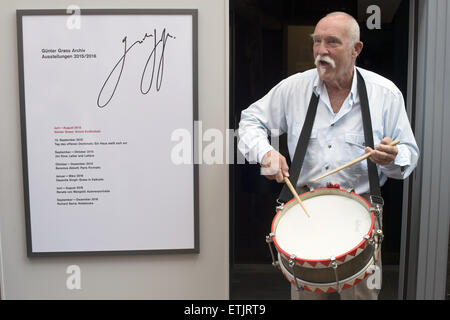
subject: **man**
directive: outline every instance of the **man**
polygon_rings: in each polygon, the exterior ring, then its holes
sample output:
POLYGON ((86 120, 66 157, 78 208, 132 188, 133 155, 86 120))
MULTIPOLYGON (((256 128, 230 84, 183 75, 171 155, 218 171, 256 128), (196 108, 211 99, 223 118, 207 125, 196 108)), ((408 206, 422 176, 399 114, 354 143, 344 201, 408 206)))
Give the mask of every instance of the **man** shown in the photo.
MULTIPOLYGON (((356 193, 367 195, 369 191, 369 184, 367 162, 363 161, 331 175, 329 180, 323 180, 313 183, 309 181, 360 156, 365 152, 370 154, 370 160, 377 164, 380 185, 384 184, 388 178, 405 179, 417 165, 419 151, 406 114, 403 96, 398 88, 389 80, 369 71, 355 67, 355 62, 363 47, 363 43, 359 39, 359 26, 353 17, 343 12, 333 12, 319 21, 312 36, 313 42, 313 52, 316 68, 292 76, 282 81, 265 96, 242 112, 239 130, 239 149, 249 161, 256 161, 262 165, 262 172, 267 178, 282 182, 284 177, 289 176, 289 169, 285 158, 272 147, 268 140, 268 132, 273 135, 287 133, 289 154, 292 160, 303 127, 311 96, 315 95, 319 97, 316 114, 302 167, 298 181, 292 181, 300 192, 304 191, 302 186, 317 187, 325 187, 326 182, 331 180, 345 189, 353 188, 356 193), (375 150, 365 146, 365 139, 361 114, 361 102, 357 87, 357 69, 361 74, 366 86, 370 112, 375 150), (396 147, 388 144, 398 138, 400 142, 396 147)), ((341 298, 350 299, 377 299, 379 290, 370 290, 364 281, 356 286, 341 293, 341 298)), ((292 298, 303 299, 325 299, 325 294, 300 291, 293 287, 291 292, 292 298)))

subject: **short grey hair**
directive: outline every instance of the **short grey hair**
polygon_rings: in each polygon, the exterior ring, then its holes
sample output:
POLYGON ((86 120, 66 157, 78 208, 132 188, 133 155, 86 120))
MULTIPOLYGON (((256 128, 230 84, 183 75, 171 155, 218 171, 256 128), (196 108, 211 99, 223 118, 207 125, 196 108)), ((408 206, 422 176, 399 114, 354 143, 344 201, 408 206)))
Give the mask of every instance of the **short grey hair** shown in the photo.
POLYGON ((360 41, 360 30, 359 25, 355 18, 351 15, 345 12, 335 11, 337 12, 332 12, 326 15, 325 17, 332 16, 343 16, 347 17, 350 21, 350 31, 349 29, 350 45, 351 47, 355 45, 356 43, 360 41))

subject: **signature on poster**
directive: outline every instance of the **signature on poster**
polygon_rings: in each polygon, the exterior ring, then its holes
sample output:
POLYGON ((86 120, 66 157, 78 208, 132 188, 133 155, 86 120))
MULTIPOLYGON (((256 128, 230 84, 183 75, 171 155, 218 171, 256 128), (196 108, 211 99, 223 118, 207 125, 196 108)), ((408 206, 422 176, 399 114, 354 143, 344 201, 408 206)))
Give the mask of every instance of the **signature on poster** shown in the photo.
POLYGON ((141 45, 149 38, 153 38, 153 47, 148 56, 141 74, 140 87, 140 92, 145 95, 150 91, 154 83, 157 91, 159 91, 163 82, 164 66, 164 56, 168 39, 176 39, 176 37, 167 32, 165 28, 164 28, 159 38, 156 29, 150 34, 146 33, 141 40, 137 40, 128 47, 127 36, 125 36, 122 40, 124 52, 112 69, 108 75, 101 88, 97 98, 97 106, 100 108, 104 108, 110 103, 116 92, 127 60, 127 56, 131 49, 137 45, 141 45), (114 87, 111 93, 104 93, 105 88, 110 82, 114 87), (151 79, 146 82, 145 79, 149 77, 151 79))

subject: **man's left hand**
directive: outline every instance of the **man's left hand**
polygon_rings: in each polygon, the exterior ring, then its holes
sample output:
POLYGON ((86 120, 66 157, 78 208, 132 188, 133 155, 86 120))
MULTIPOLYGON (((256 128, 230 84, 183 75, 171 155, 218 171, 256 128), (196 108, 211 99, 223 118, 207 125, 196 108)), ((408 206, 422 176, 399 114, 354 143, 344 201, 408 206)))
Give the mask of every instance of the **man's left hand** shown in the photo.
POLYGON ((368 146, 365 150, 366 153, 371 153, 370 160, 380 165, 387 165, 391 163, 396 157, 398 153, 398 149, 396 146, 392 146, 388 145, 393 141, 390 137, 386 137, 381 140, 380 144, 376 146, 375 150, 369 147, 368 146))

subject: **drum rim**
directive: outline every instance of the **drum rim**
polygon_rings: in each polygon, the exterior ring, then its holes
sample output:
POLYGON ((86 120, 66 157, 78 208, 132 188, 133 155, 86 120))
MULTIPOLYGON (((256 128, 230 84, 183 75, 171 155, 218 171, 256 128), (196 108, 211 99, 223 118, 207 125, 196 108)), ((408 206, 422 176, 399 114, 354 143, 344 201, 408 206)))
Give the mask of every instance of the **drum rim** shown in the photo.
MULTIPOLYGON (((363 250, 368 239, 367 236, 370 238, 374 229, 375 221, 374 213, 370 210, 371 206, 369 202, 360 195, 350 191, 338 188, 319 188, 314 190, 314 192, 318 191, 325 190, 339 191, 345 193, 349 193, 363 200, 369 210, 371 217, 371 225, 366 235, 360 243, 353 248, 346 252, 338 256, 334 257, 334 259, 341 262, 345 262, 347 256, 356 256, 357 250, 359 249, 363 250)), ((280 247, 276 239, 275 228, 275 222, 284 209, 280 209, 276 214, 272 221, 271 229, 272 237, 274 243, 278 251, 283 254, 290 260, 291 255, 280 247)), ((319 263, 328 266, 331 262, 331 257, 326 259, 308 259, 295 256, 295 260, 300 263, 307 263, 314 267, 319 263)), ((311 191, 309 191, 299 195, 299 197, 311 193, 311 191)), ((284 205, 286 205, 297 199, 293 198, 284 205)))

